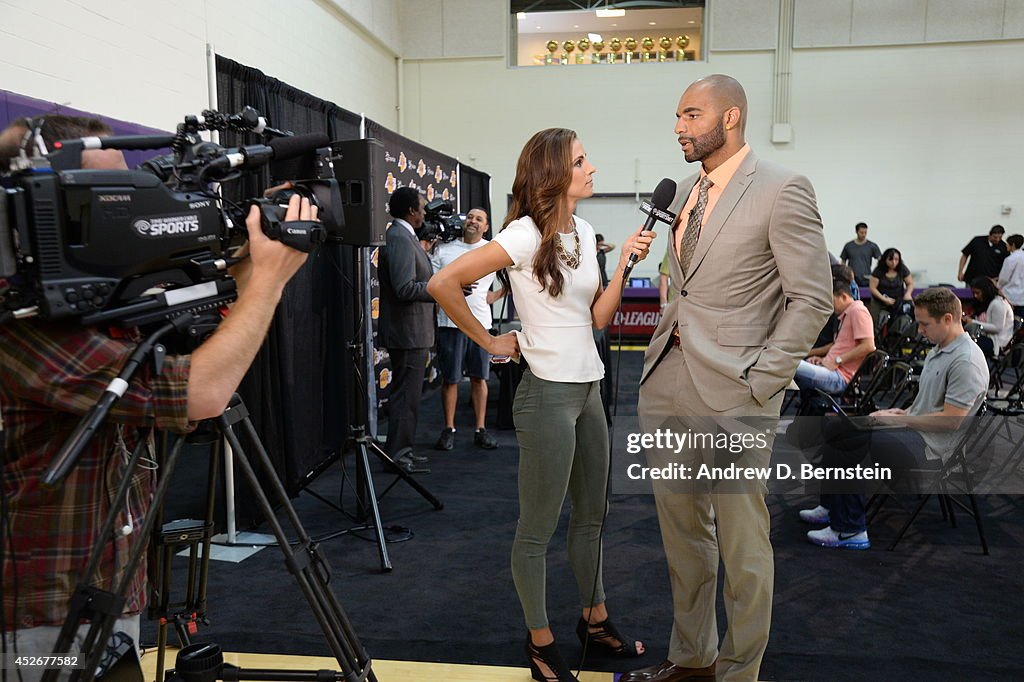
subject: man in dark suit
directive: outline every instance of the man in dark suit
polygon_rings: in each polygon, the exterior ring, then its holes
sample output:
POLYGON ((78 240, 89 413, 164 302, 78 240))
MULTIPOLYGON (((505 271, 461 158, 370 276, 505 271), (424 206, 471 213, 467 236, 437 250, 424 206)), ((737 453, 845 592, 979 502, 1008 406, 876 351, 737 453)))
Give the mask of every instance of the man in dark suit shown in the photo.
POLYGON ((387 349, 390 356, 393 375, 389 403, 389 422, 386 448, 390 456, 411 473, 429 471, 422 466, 426 461, 425 457, 414 455, 412 451, 428 354, 435 341, 435 322, 434 301, 425 289, 432 274, 432 266, 416 235, 424 220, 425 201, 416 189, 404 187, 396 190, 389 199, 389 213, 394 219, 386 235, 386 244, 380 254, 380 312, 379 331, 380 343, 387 349))

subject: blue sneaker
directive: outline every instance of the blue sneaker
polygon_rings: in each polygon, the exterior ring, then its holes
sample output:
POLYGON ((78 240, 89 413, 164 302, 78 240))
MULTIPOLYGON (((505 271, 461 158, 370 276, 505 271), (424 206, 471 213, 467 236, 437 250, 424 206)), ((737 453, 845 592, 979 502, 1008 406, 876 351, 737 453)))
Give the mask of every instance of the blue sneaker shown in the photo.
POLYGON ((819 530, 812 530, 807 533, 808 542, 823 547, 865 550, 870 548, 867 530, 857 533, 839 533, 828 526, 819 530))

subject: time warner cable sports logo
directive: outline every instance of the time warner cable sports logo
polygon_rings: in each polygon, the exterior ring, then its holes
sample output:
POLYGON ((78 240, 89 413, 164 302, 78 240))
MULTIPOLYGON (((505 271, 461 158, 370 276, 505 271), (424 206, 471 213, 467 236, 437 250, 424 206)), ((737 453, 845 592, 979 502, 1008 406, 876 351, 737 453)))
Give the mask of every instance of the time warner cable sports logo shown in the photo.
POLYGON ((148 239, 171 237, 196 233, 200 231, 200 220, 198 214, 181 214, 168 216, 156 216, 137 220, 132 223, 133 230, 141 237, 148 239))

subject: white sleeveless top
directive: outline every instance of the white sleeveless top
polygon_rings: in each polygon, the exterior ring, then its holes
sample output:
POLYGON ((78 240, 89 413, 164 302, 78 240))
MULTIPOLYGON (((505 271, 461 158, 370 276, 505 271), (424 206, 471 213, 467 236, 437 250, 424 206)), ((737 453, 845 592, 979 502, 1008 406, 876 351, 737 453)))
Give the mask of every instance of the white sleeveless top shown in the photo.
MULTIPOLYGON (((545 380, 572 383, 586 383, 604 378, 604 367, 594 342, 591 306, 600 287, 594 228, 579 216, 573 216, 580 241, 580 266, 574 270, 562 265, 562 271, 565 278, 562 293, 555 299, 534 279, 533 260, 541 241, 540 233, 531 217, 522 217, 512 222, 497 234, 493 241, 502 246, 514 263, 509 269, 510 282, 516 308, 522 323, 522 332, 516 332, 521 352, 534 375, 545 380)), ((572 233, 558 236, 569 254, 575 250, 575 240, 572 233)))

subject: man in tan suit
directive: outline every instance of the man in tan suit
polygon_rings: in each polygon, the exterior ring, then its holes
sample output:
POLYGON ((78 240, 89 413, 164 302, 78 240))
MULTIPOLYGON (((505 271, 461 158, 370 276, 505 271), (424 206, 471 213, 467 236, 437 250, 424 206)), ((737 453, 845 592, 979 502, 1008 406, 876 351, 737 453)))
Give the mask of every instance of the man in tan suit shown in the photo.
MULTIPOLYGON (((673 206, 680 218, 670 235, 670 285, 678 294, 667 307, 646 353, 638 409, 642 425, 673 423, 678 430, 734 432, 741 427, 735 417, 778 418, 784 390, 832 310, 829 261, 813 190, 807 178, 756 158, 743 139, 748 107, 742 86, 729 76, 712 75, 692 83, 679 100, 675 130, 687 162, 701 161, 702 171, 681 183, 673 206)), ((774 572, 765 481, 753 481, 738 489, 715 485, 656 488, 656 503, 670 574, 674 606, 674 623, 667 662, 624 675, 622 682, 680 682, 684 680, 756 680, 769 635, 774 572), (720 652, 715 607, 717 574, 720 555, 726 572, 725 599, 728 627, 720 652)), ((730 457, 741 467, 769 467, 773 430, 766 443, 730 457)), ((715 465, 730 453, 708 447, 682 452, 674 461, 715 465)))

